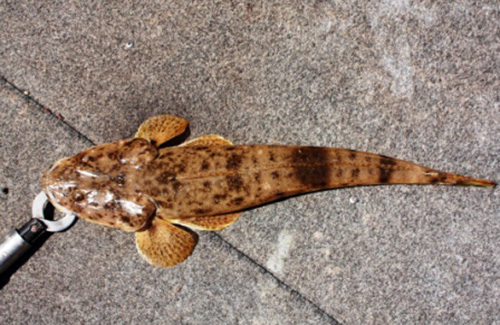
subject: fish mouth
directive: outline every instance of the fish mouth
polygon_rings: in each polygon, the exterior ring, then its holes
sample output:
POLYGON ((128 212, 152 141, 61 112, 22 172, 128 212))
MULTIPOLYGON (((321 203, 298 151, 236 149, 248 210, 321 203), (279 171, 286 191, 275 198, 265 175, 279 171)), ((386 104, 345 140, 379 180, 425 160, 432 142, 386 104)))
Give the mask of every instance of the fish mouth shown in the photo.
POLYGON ((52 178, 52 174, 55 169, 59 166, 61 162, 68 158, 61 158, 52 164, 50 168, 45 172, 42 178, 42 188, 46 195, 50 203, 59 211, 65 214, 76 214, 75 212, 65 207, 58 203, 58 201, 56 197, 53 193, 51 189, 51 185, 56 182, 52 178))
POLYGON ((50 192, 49 193, 45 192, 47 195, 51 204, 59 211, 64 214, 72 214, 76 215, 77 214, 73 211, 64 207, 56 202, 53 198, 50 192))
POLYGON ((43 190, 47 196, 47 197, 49 201, 56 209, 62 213, 66 214, 70 213, 71 214, 76 214, 75 212, 59 204, 53 194, 51 190, 46 187, 43 190))

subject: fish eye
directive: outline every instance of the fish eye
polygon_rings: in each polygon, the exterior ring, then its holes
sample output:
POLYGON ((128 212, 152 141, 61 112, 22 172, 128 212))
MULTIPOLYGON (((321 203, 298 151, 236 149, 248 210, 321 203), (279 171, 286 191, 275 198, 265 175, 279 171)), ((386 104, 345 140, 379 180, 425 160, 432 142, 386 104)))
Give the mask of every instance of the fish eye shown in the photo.
POLYGON ((79 191, 76 191, 73 196, 73 199, 78 202, 78 201, 82 201, 84 199, 84 195, 83 192, 79 191))
POLYGON ((85 156, 80 160, 85 163, 90 162, 91 162, 95 159, 92 156, 88 155, 85 156))

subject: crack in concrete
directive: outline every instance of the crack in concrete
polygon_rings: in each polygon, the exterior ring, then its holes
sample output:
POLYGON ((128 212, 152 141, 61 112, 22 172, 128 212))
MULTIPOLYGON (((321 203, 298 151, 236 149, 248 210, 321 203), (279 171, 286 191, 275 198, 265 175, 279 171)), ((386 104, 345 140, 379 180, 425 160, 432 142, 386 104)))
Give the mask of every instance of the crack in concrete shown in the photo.
POLYGON ((218 234, 215 232, 209 232, 212 236, 217 238, 220 240, 230 248, 259 268, 263 273, 269 274, 272 278, 276 280, 279 285, 287 289, 291 294, 296 296, 310 304, 320 312, 329 318, 332 322, 332 324, 341 325, 341 323, 317 304, 305 296, 300 292, 293 288, 274 274, 267 268, 259 263, 251 257, 242 251, 237 248, 218 234))
POLYGON ((23 98, 27 100, 33 104, 41 110, 45 114, 49 115, 53 118, 57 120, 71 131, 76 132, 77 136, 83 139, 87 142, 92 146, 97 145, 85 135, 79 131, 73 126, 66 121, 47 107, 43 105, 34 98, 30 94, 18 87, 13 83, 6 79, 4 76, 0 75, 0 82, 4 83, 10 87, 15 91, 23 98))

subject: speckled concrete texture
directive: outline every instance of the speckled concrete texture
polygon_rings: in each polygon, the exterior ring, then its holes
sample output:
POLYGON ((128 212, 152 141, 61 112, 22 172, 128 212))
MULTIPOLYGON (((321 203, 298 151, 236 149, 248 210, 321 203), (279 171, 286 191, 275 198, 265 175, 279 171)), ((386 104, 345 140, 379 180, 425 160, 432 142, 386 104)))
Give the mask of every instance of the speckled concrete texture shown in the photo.
MULTIPOLYGON (((91 145, 132 136, 142 120, 161 112, 189 118, 192 137, 215 132, 238 144, 261 143, 346 147, 414 161, 432 168, 500 181, 500 7, 496 1, 420 1, 369 1, 318 1, 282 2, 176 1, 111 2, 3 1, 0 6, 0 113, 1 201, 0 236, 28 219, 31 201, 39 190, 42 171, 54 161, 91 145)), ((370 323, 492 323, 500 321, 500 197, 498 189, 422 186, 387 186, 341 189, 300 196, 250 210, 232 226, 218 233, 202 233, 196 251, 185 263, 168 270, 155 269, 144 263, 135 251, 133 235, 80 221, 68 232, 51 236, 17 272, 12 274, 1 290, 0 323, 38 322, 195 324, 370 323)))

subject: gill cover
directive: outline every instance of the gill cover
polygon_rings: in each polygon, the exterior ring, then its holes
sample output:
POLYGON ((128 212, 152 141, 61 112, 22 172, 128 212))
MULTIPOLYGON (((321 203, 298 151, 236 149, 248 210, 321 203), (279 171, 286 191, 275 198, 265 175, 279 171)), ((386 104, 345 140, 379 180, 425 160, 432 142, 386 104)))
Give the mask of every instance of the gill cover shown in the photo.
POLYGON ((86 150, 72 157, 60 160, 51 166, 45 173, 42 180, 43 189, 55 207, 64 212, 70 211, 82 218, 92 222, 129 231, 136 231, 147 225, 156 210, 156 204, 152 199, 141 193, 137 180, 141 177, 143 167, 158 156, 158 150, 147 139, 135 138, 96 146, 86 150))

